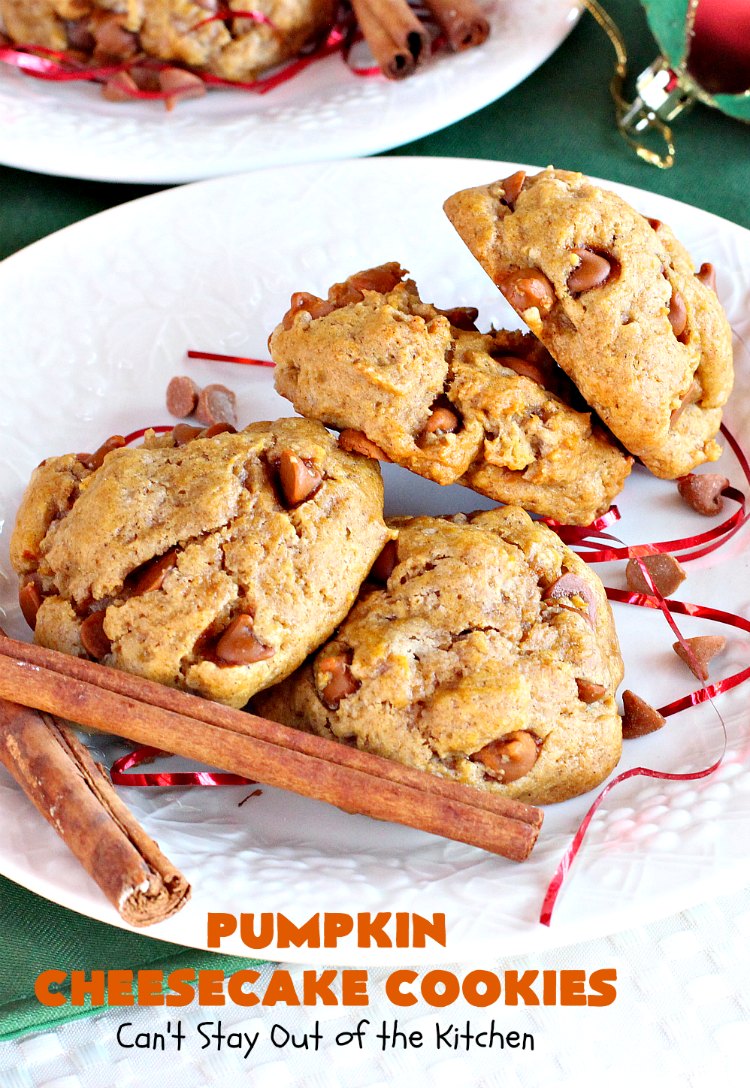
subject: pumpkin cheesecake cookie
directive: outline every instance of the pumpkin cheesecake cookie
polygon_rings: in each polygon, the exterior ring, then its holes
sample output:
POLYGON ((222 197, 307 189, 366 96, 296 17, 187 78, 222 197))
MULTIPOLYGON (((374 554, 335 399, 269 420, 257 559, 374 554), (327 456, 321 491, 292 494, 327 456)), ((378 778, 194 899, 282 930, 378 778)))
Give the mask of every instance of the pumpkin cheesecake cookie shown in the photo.
MULTIPOLYGON (((232 81, 248 81, 299 52, 332 26, 335 8, 332 0, 259 0, 257 18, 229 18, 213 19, 219 8, 207 0, 23 0, 0 0, 0 26, 14 42, 41 46, 58 51, 71 50, 104 65, 137 60, 141 56, 179 64, 232 81)), ((246 5, 232 0, 224 7, 246 10, 246 5)), ((180 87, 193 86, 182 72, 180 87)))
POLYGON ((696 274, 690 256, 665 224, 642 216, 615 194, 597 187, 581 174, 549 169, 530 177, 521 171, 499 182, 459 192, 446 201, 445 212, 471 252, 617 438, 655 474, 666 479, 680 477, 699 464, 718 459, 721 450, 715 439, 733 380, 731 330, 711 283, 711 267, 704 265, 696 274))
POLYGON ((294 295, 288 312, 270 339, 277 389, 302 414, 341 430, 341 446, 394 462, 441 484, 461 483, 496 500, 511 503, 563 522, 585 525, 608 508, 630 471, 631 461, 606 432, 573 404, 581 397, 534 336, 501 331, 481 335, 472 325, 477 312, 464 307, 444 312, 422 301, 398 263, 364 271, 331 288, 326 300, 302 292, 294 295))
POLYGON ((326 639, 347 614, 368 571, 392 533, 383 522, 383 489, 377 464, 341 450, 320 423, 299 419, 283 420, 255 423, 237 434, 224 423, 205 431, 182 424, 164 437, 149 433, 140 448, 118 448, 115 439, 95 454, 48 458, 35 472, 22 501, 11 543, 11 561, 20 578, 20 604, 38 643, 116 667, 241 708, 253 693, 286 676, 326 639))
POLYGON ((533 803, 558 802, 587 791, 603 780, 619 761, 622 730, 614 695, 623 671, 611 610, 598 577, 551 531, 518 508, 508 507, 478 514, 441 519, 426 517, 393 519, 399 540, 387 544, 351 613, 332 640, 288 680, 256 697, 253 704, 259 713, 289 725, 348 743, 436 774, 533 803))

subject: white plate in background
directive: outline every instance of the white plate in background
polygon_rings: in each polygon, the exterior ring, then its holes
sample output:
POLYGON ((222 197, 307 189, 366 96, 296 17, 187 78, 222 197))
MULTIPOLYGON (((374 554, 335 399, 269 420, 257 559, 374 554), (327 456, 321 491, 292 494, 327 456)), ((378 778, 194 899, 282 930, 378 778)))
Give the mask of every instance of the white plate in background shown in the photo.
POLYGON ((288 82, 263 95, 235 90, 212 91, 202 99, 182 102, 169 114, 161 102, 133 101, 113 104, 102 99, 100 86, 87 83, 50 83, 26 76, 0 62, 0 163, 36 172, 105 181, 166 184, 232 174, 264 167, 373 154, 406 143, 452 124, 504 95, 541 65, 565 39, 579 17, 580 3, 570 0, 478 0, 490 17, 491 33, 485 45, 457 55, 442 53, 430 59, 415 75, 401 82, 355 75, 339 54, 314 63, 288 82))

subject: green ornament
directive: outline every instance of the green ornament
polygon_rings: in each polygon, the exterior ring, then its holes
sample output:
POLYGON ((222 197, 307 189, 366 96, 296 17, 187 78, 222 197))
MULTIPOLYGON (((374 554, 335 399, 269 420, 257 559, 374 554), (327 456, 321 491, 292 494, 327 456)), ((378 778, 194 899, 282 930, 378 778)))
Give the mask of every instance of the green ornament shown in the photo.
POLYGON ((627 71, 627 48, 619 29, 598 0, 583 0, 584 5, 609 37, 616 54, 615 72, 610 87, 615 104, 618 129, 639 157, 661 169, 673 166, 676 152, 669 123, 698 100, 740 120, 750 122, 750 0, 642 0, 648 22, 662 54, 636 78, 636 99, 629 103, 623 94, 627 71), (652 145, 655 134, 666 146, 666 150, 655 150, 652 145))

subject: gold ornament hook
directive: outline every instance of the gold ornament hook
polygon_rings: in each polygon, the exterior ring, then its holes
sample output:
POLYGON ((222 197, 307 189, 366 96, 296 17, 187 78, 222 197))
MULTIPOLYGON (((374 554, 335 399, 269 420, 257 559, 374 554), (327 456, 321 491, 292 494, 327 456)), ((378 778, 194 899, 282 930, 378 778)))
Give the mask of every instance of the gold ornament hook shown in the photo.
POLYGON ((637 80, 638 95, 633 102, 628 102, 622 93, 628 71, 628 58, 626 45, 619 29, 610 16, 596 0, 582 0, 583 4, 609 38, 616 55, 615 71, 610 83, 610 90, 615 106, 617 127, 620 133, 641 159, 660 169, 667 169, 673 166, 676 152, 671 129, 664 119, 670 120, 682 111, 690 102, 690 96, 682 86, 679 78, 661 58, 642 73, 637 80), (649 148, 639 137, 648 132, 656 132, 666 144, 666 153, 660 153, 649 148))

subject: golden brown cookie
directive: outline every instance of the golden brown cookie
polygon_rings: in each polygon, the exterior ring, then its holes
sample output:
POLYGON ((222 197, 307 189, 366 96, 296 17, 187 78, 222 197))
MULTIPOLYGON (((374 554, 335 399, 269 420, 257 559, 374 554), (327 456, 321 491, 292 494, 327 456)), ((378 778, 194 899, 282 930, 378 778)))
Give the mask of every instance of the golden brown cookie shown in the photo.
POLYGON ((76 454, 49 459, 35 471, 21 505, 11 543, 11 560, 21 582, 20 602, 40 644, 104 663, 238 707, 244 705, 253 693, 287 675, 324 641, 348 612, 369 569, 391 534, 382 519, 383 494, 378 465, 340 450, 321 424, 301 419, 284 419, 271 423, 255 423, 239 434, 226 430, 211 437, 192 437, 184 426, 159 439, 150 433, 142 447, 113 449, 94 470, 76 454))
POLYGON ((659 477, 680 477, 702 462, 716 460, 722 451, 714 439, 733 380, 731 330, 715 293, 694 270, 690 256, 665 225, 643 217, 614 193, 598 188, 582 175, 550 168, 532 177, 519 172, 501 181, 458 193, 446 200, 445 212, 478 261, 623 445, 659 477))
POLYGON ((587 524, 607 509, 630 471, 631 461, 591 417, 570 404, 578 394, 534 336, 499 331, 484 335, 471 328, 472 312, 464 309, 443 312, 421 301, 415 286, 396 263, 359 273, 331 289, 327 301, 301 292, 293 296, 291 309, 269 339, 276 367, 276 388, 301 413, 341 430, 342 445, 393 461, 440 484, 460 482, 496 500, 511 503, 567 523, 587 524))
POLYGON ((622 728, 614 697, 623 670, 611 610, 599 579, 549 528, 533 521, 519 508, 508 507, 484 513, 441 520, 427 517, 395 519, 399 541, 388 544, 372 571, 381 584, 367 583, 357 604, 332 640, 290 678, 253 700, 258 712, 292 726, 333 738, 422 769, 533 803, 558 802, 591 789, 605 778, 619 761, 622 728))

